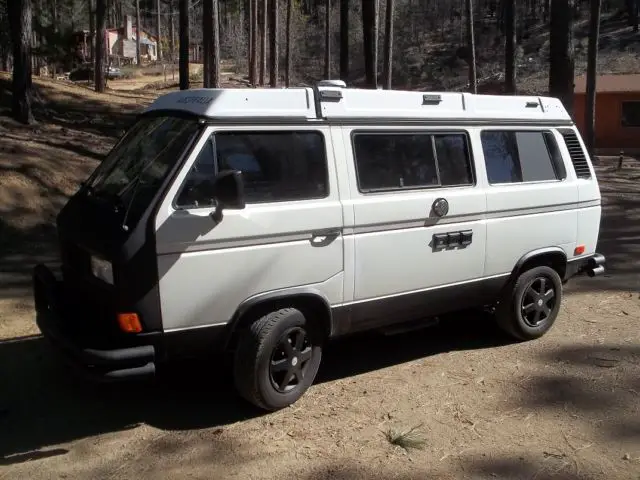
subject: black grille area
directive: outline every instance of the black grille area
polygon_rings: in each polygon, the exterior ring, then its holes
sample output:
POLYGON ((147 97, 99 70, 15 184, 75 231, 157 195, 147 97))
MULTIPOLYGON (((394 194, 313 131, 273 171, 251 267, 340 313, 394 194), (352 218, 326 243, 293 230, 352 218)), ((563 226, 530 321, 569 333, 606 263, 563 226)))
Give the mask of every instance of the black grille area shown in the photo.
POLYGON ((61 252, 62 262, 65 267, 79 274, 90 274, 90 256, 88 252, 75 244, 71 242, 62 240, 61 243, 61 252))
POLYGON ((587 160, 578 138, 575 132, 571 130, 561 130, 560 132, 564 138, 565 144, 569 152, 574 169, 578 178, 588 179, 591 178, 591 174, 587 160))

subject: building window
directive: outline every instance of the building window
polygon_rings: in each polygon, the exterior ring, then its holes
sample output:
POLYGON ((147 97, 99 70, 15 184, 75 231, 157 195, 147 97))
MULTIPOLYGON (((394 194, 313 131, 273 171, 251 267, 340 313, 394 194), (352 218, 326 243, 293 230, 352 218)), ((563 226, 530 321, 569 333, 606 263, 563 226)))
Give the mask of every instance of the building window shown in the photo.
POLYGON ((191 171, 187 177, 176 202, 178 207, 210 207, 215 201, 199 193, 209 189, 198 187, 211 180, 220 170, 241 170, 247 203, 259 203, 303 200, 323 198, 329 195, 328 174, 324 138, 320 132, 300 131, 270 131, 268 132, 218 132, 213 134, 200 151, 191 171))
POLYGON ((353 135, 353 144, 359 191, 368 192, 448 186, 469 185, 473 183, 467 137, 464 133, 437 134, 408 132, 358 132, 353 135))
POLYGON ((554 136, 550 132, 538 131, 507 131, 491 130, 481 132, 481 138, 489 183, 494 184, 549 181, 563 179, 566 175, 554 136))
POLYGON ((623 127, 640 127, 640 101, 628 101, 626 102, 622 102, 622 123, 621 121, 623 127))

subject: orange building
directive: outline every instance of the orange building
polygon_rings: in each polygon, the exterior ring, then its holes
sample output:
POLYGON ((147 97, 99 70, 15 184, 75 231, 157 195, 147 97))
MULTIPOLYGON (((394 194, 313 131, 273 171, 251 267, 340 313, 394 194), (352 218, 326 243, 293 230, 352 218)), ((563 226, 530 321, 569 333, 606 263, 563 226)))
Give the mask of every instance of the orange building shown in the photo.
MULTIPOLYGON (((603 75, 598 77, 596 91, 596 105, 595 146, 598 151, 610 151, 617 154, 621 149, 629 153, 640 152, 640 74, 630 74, 628 75, 603 75)), ((575 79, 575 92, 574 119, 581 133, 585 136, 586 80, 586 75, 575 79)))

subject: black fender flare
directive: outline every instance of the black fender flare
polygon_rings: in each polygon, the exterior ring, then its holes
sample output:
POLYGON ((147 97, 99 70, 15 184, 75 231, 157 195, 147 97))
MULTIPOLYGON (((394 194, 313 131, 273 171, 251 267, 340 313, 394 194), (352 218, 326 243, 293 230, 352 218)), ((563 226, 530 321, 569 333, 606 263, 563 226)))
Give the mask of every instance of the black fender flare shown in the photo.
POLYGON ((227 325, 228 330, 225 341, 225 350, 244 315, 253 308, 265 303, 275 303, 279 301, 285 302, 294 299, 299 299, 310 298, 315 300, 321 302, 326 310, 326 322, 324 326, 328 337, 334 333, 334 328, 332 312, 330 301, 325 294, 316 288, 303 286, 304 287, 294 287, 281 289, 260 293, 247 298, 240 303, 230 321, 227 325))
POLYGON ((510 280, 513 281, 519 274, 526 263, 537 258, 552 255, 557 256, 561 256, 565 265, 565 269, 568 260, 565 251, 558 247, 546 247, 533 250, 527 253, 520 258, 514 267, 511 273, 510 280))

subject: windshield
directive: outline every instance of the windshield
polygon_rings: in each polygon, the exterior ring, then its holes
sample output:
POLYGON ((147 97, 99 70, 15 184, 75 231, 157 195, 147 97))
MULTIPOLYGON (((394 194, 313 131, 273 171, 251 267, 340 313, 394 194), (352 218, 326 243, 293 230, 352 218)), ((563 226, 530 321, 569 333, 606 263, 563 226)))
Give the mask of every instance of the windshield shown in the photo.
POLYGON ((135 222, 145 209, 160 187, 165 177, 199 129, 198 120, 173 117, 143 117, 130 129, 97 169, 87 183, 88 192, 97 197, 115 199, 121 208, 128 213, 128 220, 135 222))

